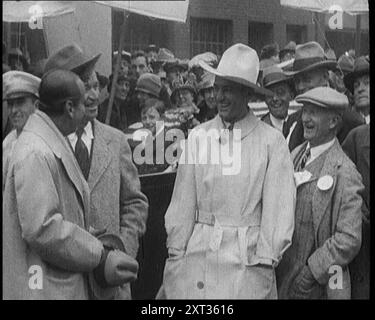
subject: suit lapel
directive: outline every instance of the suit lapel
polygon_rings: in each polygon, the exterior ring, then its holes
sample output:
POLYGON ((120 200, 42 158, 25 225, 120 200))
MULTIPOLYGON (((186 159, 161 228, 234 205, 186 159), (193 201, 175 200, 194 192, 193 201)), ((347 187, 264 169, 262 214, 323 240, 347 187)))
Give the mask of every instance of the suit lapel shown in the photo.
POLYGON ((112 159, 112 154, 110 150, 108 144, 111 142, 110 137, 107 137, 106 131, 103 129, 103 125, 96 120, 94 120, 93 125, 94 138, 91 159, 92 157, 91 164, 88 181, 91 193, 99 180, 110 163, 112 159))
POLYGON ((334 144, 327 152, 326 158, 320 174, 320 178, 326 176, 332 176, 333 180, 332 186, 327 190, 321 190, 317 187, 314 193, 312 200, 312 207, 314 228, 316 238, 319 226, 323 217, 326 212, 327 208, 331 201, 333 193, 335 189, 337 181, 337 170, 342 161, 342 157, 338 140, 336 140, 334 144))

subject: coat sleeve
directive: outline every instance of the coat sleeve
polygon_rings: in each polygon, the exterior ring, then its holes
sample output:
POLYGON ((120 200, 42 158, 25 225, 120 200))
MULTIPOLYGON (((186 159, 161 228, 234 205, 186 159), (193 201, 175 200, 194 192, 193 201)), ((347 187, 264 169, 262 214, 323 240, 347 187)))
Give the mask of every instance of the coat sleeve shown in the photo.
POLYGON ((262 213, 259 236, 257 246, 255 263, 260 263, 275 266, 277 265, 286 249, 290 246, 294 229, 294 215, 296 196, 296 189, 294 179, 294 174, 293 165, 286 141, 279 133, 276 140, 273 144, 269 145, 269 159, 262 192, 262 213))
POLYGON ((137 256, 139 245, 139 240, 146 230, 146 222, 148 214, 148 201, 146 196, 141 191, 141 187, 137 169, 133 163, 132 160, 131 150, 127 141, 124 138, 121 143, 120 158, 120 173, 121 177, 120 186, 120 233, 125 245, 126 252, 134 258, 137 256))
POLYGON ((344 267, 349 264, 359 251, 361 246, 362 214, 362 199, 360 194, 363 188, 360 175, 353 166, 349 169, 341 169, 338 174, 338 180, 336 186, 336 190, 340 190, 341 194, 333 200, 335 204, 339 204, 338 211, 338 216, 333 235, 325 241, 323 245, 316 250, 308 259, 308 264, 316 280, 323 285, 328 283, 330 275, 329 270, 331 266, 335 265, 344 267))
MULTIPOLYGON (((191 161, 195 155, 191 147, 183 149, 180 159, 171 201, 165 216, 165 225, 167 236, 167 247, 169 250, 185 251, 193 230, 197 205, 196 183, 195 174, 195 166, 191 161)), ((192 133, 187 140, 191 141, 195 138, 192 130, 192 133)), ((189 146, 194 144, 187 143, 189 146)))
POLYGON ((18 214, 23 238, 33 250, 37 252, 41 258, 55 266, 71 271, 80 272, 87 272, 91 271, 99 264, 103 248, 102 243, 84 229, 73 223, 64 219, 58 193, 53 175, 54 168, 55 164, 55 160, 51 161, 47 155, 34 151, 29 154, 23 159, 15 163, 14 168, 14 175, 16 198, 18 210, 18 214))

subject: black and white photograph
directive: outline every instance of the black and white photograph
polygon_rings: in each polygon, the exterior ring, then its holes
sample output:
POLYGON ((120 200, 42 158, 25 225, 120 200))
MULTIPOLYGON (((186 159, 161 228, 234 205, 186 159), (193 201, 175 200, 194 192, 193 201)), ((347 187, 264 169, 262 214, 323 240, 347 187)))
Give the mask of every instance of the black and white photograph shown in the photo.
POLYGON ((134 300, 137 320, 146 315, 156 318, 196 315, 237 319, 239 312, 236 300, 370 300, 370 29, 368 0, 203 0, 152 1, 3 1, 2 193, 2 296, 3 300, 134 300))

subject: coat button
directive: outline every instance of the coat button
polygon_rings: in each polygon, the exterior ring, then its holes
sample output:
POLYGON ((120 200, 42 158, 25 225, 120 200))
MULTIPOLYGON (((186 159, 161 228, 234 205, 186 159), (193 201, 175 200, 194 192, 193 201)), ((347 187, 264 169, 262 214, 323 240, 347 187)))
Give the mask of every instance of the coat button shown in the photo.
POLYGON ((199 289, 203 289, 204 285, 205 284, 201 281, 200 280, 197 284, 197 286, 199 289))

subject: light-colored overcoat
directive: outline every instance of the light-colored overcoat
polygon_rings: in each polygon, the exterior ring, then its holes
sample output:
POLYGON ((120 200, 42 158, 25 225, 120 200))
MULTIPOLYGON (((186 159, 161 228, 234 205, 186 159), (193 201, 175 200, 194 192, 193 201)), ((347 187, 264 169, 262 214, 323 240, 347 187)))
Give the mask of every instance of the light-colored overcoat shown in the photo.
MULTIPOLYGON (((315 279, 324 288, 327 299, 351 299, 351 289, 348 265, 357 254, 361 245, 361 232, 362 200, 361 193, 364 187, 360 175, 352 162, 344 153, 337 139, 328 151, 319 176, 312 176, 306 183, 314 183, 322 177, 329 176, 333 178, 332 186, 326 190, 317 187, 313 195, 311 213, 313 220, 315 244, 317 248, 308 259, 307 263, 315 279), (329 278, 338 272, 334 266, 330 271, 331 265, 341 267, 342 273, 342 288, 338 289, 334 286, 329 285, 329 278)), ((300 271, 303 266, 294 265, 283 279, 277 279, 281 282, 280 290, 281 296, 288 295, 294 279, 300 271)), ((293 160, 306 146, 306 141, 292 152, 293 160)))
MULTIPOLYGON (((132 154, 124 133, 116 129, 102 123, 97 120, 92 121, 94 136, 91 163, 88 181, 90 189, 90 206, 89 225, 97 230, 106 229, 108 233, 113 233, 120 236, 123 241, 127 253, 135 259, 138 251, 140 237, 145 233, 148 208, 148 201, 145 195, 141 192, 140 183, 136 167, 132 161, 132 154)), ((126 284, 119 292, 118 299, 130 299, 130 285, 126 284)))
POLYGON ((93 270, 99 263, 103 248, 102 243, 86 231, 89 208, 89 189, 67 141, 47 115, 37 110, 29 119, 15 145, 9 164, 3 195, 3 294, 5 299, 88 299, 88 290, 87 273, 93 270), (35 279, 41 274, 42 283, 35 279))
POLYGON ((187 140, 194 145, 198 142, 197 148, 186 148, 181 156, 171 203, 165 216, 165 225, 167 233, 167 245, 170 255, 166 262, 162 289, 159 292, 158 298, 175 299, 260 299, 277 298, 274 268, 291 242, 294 225, 295 187, 293 176, 293 166, 286 142, 281 133, 258 119, 250 110, 246 117, 235 124, 233 132, 229 137, 234 136, 233 144, 239 143, 241 150, 234 149, 233 163, 241 164, 239 170, 232 166, 233 171, 224 171, 230 161, 220 153, 231 139, 224 136, 224 125, 219 115, 212 120, 194 129, 187 140), (186 155, 199 158, 195 164, 183 164, 186 155), (220 132, 219 137, 214 137, 211 141, 206 139, 205 132, 220 132), (206 155, 210 160, 205 165, 203 160, 206 155), (212 155, 221 155, 219 159, 212 155), (240 135, 236 137, 237 129, 240 135))

